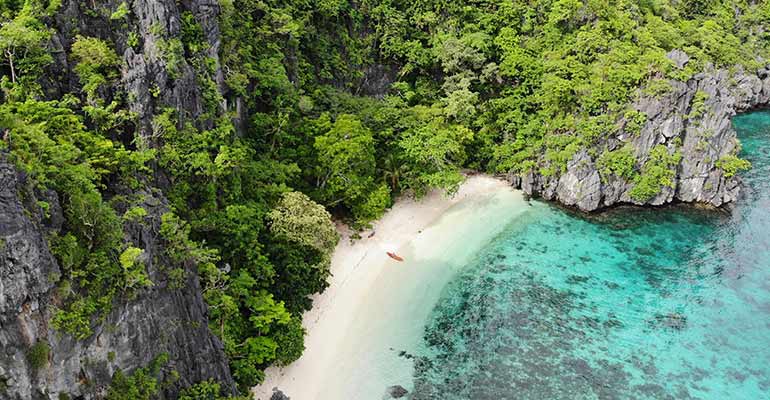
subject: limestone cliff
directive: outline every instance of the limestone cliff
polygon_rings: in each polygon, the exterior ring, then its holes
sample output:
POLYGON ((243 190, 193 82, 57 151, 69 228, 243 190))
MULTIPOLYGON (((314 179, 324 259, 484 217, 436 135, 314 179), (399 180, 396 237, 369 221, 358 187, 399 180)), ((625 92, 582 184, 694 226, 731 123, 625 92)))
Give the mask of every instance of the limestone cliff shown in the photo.
POLYGON ((67 55, 73 42, 78 35, 103 39, 112 44, 123 61, 120 80, 104 97, 111 97, 117 92, 124 96, 129 109, 137 115, 138 134, 152 140, 152 119, 161 109, 169 107, 179 111, 181 118, 193 121, 204 112, 205 106, 200 83, 202 79, 212 79, 221 92, 223 85, 223 75, 219 62, 220 34, 218 24, 219 6, 217 0, 134 0, 130 1, 112 0, 100 3, 96 12, 87 4, 74 0, 64 0, 54 20, 46 22, 56 30, 51 42, 55 60, 46 76, 49 80, 46 85, 49 97, 58 98, 65 93, 79 93, 80 85, 67 55), (180 37, 183 21, 183 13, 189 13, 201 28, 207 47, 205 51, 207 57, 213 61, 213 76, 204 76, 186 61, 178 49, 170 45, 170 40, 180 37), (112 11, 122 4, 126 4, 131 12, 122 19, 111 18, 112 11))
POLYGON ((61 392, 72 398, 90 399, 102 397, 115 371, 121 370, 127 373, 147 365, 160 354, 168 353, 169 361, 164 368, 164 380, 170 384, 165 391, 167 398, 173 398, 179 388, 206 379, 218 379, 232 388, 233 384, 220 341, 208 330, 205 305, 196 273, 188 274, 183 285, 172 285, 163 270, 164 265, 173 265, 164 254, 163 242, 159 235, 160 217, 167 209, 162 199, 151 193, 144 193, 144 207, 149 213, 142 221, 128 224, 126 234, 134 243, 141 243, 145 252, 145 263, 154 286, 143 290, 134 297, 119 299, 103 322, 97 325, 94 334, 85 340, 79 341, 54 330, 50 325, 51 316, 59 300, 56 282, 59 268, 48 247, 45 235, 55 230, 62 216, 55 193, 34 193, 25 180, 11 165, 3 161, 0 165, 0 344, 3 350, 0 354, 0 386, 3 399, 58 399, 61 392), (46 363, 36 368, 29 360, 27 354, 36 343, 46 343, 50 348, 46 363), (47 217, 35 202, 34 198, 45 198, 51 205, 47 217))
MULTIPOLYGON (((513 184, 529 194, 536 195, 587 211, 591 211, 618 204, 659 205, 675 202, 697 202, 719 207, 736 199, 740 189, 740 178, 725 173, 719 161, 737 153, 739 144, 736 134, 729 119, 737 113, 768 105, 770 101, 770 68, 753 71, 729 71, 721 69, 707 68, 706 72, 697 74, 687 82, 670 81, 671 89, 665 94, 658 96, 642 96, 632 105, 633 109, 646 115, 646 120, 638 132, 631 132, 626 121, 621 121, 623 128, 593 147, 579 151, 569 160, 565 173, 545 176, 537 171, 511 177, 513 184), (672 154, 681 154, 681 159, 675 167, 671 185, 662 185, 658 194, 647 199, 633 198, 632 191, 636 183, 632 180, 612 174, 602 174, 598 162, 601 152, 617 150, 629 144, 637 163, 634 168, 642 171, 654 148, 661 144, 672 154)), ((687 62, 687 55, 680 51, 672 51, 668 57, 680 65, 687 62)))
MULTIPOLYGON (((61 229, 62 212, 55 192, 40 192, 0 154, 0 348, 0 399, 102 399, 114 373, 119 370, 127 374, 146 365, 161 354, 168 354, 168 360, 161 373, 163 398, 175 398, 180 388, 207 379, 217 379, 228 392, 235 392, 234 384, 221 343, 208 329, 206 309, 194 265, 182 265, 187 273, 181 284, 168 282, 167 268, 177 265, 166 255, 163 240, 159 233, 161 215, 168 210, 162 191, 151 188, 165 186, 162 171, 156 171, 157 182, 148 182, 140 193, 147 216, 138 221, 124 223, 125 240, 142 245, 144 263, 154 285, 131 296, 116 299, 110 313, 101 321, 94 324, 94 334, 84 340, 77 340, 51 328, 51 317, 60 299, 56 283, 60 268, 50 250, 46 236, 61 229), (48 348, 42 365, 30 361, 29 352, 38 343, 48 348), (38 199, 50 205, 45 214, 38 204, 38 199)), ((222 72, 218 65, 219 35, 217 20, 219 3, 215 0, 134 0, 124 2, 130 11, 124 18, 109 18, 124 1, 99 2, 97 9, 76 0, 64 0, 56 16, 45 23, 55 31, 50 43, 55 60, 41 82, 48 98, 58 98, 67 93, 80 93, 80 84, 66 56, 77 35, 96 37, 111 43, 124 61, 118 82, 100 94, 107 99, 121 98, 136 117, 136 133, 153 146, 152 118, 163 108, 171 107, 179 111, 181 120, 193 121, 205 110, 199 82, 203 77, 183 59, 172 59, 163 45, 165 40, 180 35, 183 13, 191 15, 202 29, 214 72, 205 78, 222 87, 222 72)), ((107 187, 106 196, 124 194, 121 187, 107 187)), ((123 140, 129 144, 134 138, 130 135, 123 140)))

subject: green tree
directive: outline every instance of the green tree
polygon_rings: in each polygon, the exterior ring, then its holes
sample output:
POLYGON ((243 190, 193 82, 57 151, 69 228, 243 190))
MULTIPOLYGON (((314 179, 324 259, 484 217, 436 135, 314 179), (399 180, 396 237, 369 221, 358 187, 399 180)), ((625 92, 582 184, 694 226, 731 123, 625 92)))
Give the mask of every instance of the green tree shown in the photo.
POLYGON ((331 215, 321 206, 312 201, 309 197, 299 192, 289 192, 284 194, 279 202, 268 215, 271 233, 275 236, 297 244, 310 247, 327 255, 331 254, 340 238, 331 220, 331 215))
POLYGON ((223 396, 222 391, 221 384, 212 379, 204 381, 198 383, 182 390, 178 400, 247 400, 249 396, 223 396))
POLYGON ((323 290, 328 286, 327 279, 330 274, 330 265, 331 255, 338 241, 339 237, 327 211, 304 194, 297 192, 287 192, 268 215, 270 223, 270 231, 273 237, 269 246, 272 262, 276 270, 276 275, 273 286, 273 292, 283 301, 291 312, 298 314, 310 308, 309 295, 323 290))
POLYGON ((632 179, 635 174, 635 169, 636 159, 633 152, 633 148, 629 146, 624 146, 623 148, 612 151, 605 151, 596 162, 603 180, 607 180, 611 176, 615 176, 627 179, 632 179))
POLYGON ((292 317, 289 323, 279 328, 275 337, 276 342, 278 346, 276 354, 276 363, 284 366, 289 364, 300 358, 305 348, 304 341, 305 330, 302 326, 301 320, 296 317, 292 317))
POLYGON ((97 38, 85 37, 78 35, 72 45, 71 56, 76 62, 74 69, 80 79, 83 89, 90 101, 95 101, 97 91, 104 85, 111 83, 118 75, 117 67, 121 62, 114 50, 105 42, 97 38))
POLYGON ((663 187, 673 187, 674 183, 675 169, 681 160, 682 156, 678 150, 672 153, 663 145, 656 145, 650 153, 650 157, 645 163, 640 174, 634 180, 635 185, 628 194, 634 199, 638 201, 645 202, 650 200, 659 195, 663 187))
POLYGON ((146 272, 144 263, 139 260, 139 257, 143 254, 143 250, 129 245, 119 256, 119 263, 123 269, 124 279, 123 289, 125 290, 149 286, 153 285, 146 272))
MULTIPOLYGON (((322 134, 316 137, 314 147, 318 154, 319 176, 317 185, 324 203, 330 207, 342 203, 351 210, 355 210, 357 205, 368 201, 375 184, 376 163, 374 141, 372 132, 363 125, 354 115, 342 114, 332 123, 328 120, 328 116, 322 116, 318 123, 322 134)), ((362 222, 366 222, 367 217, 373 214, 379 215, 385 208, 373 212, 367 209, 366 215, 360 214, 355 216, 362 222)))
POLYGON ((128 375, 119 369, 113 374, 112 381, 108 389, 106 396, 106 400, 151 400, 158 394, 161 388, 161 384, 158 377, 163 367, 168 361, 168 354, 163 353, 156 357, 145 367, 138 368, 128 375))
POLYGON ((2 22, 0 29, 0 49, 6 65, 10 68, 11 82, 16 83, 19 76, 28 74, 36 76, 41 72, 41 68, 54 60, 46 50, 45 45, 52 34, 36 16, 35 2, 27 1, 17 16, 8 21, 2 22))
POLYGON ((405 185, 419 195, 426 193, 430 188, 440 188, 445 189, 452 193, 457 190, 463 179, 460 169, 466 159, 465 146, 473 137, 473 132, 462 125, 450 124, 444 121, 443 117, 434 117, 424 125, 405 132, 399 144, 403 150, 406 163, 408 169, 404 179, 405 185))
POLYGON ((751 163, 734 155, 726 155, 717 160, 716 165, 719 168, 724 172, 724 177, 729 178, 735 176, 738 172, 748 170, 751 168, 751 163))

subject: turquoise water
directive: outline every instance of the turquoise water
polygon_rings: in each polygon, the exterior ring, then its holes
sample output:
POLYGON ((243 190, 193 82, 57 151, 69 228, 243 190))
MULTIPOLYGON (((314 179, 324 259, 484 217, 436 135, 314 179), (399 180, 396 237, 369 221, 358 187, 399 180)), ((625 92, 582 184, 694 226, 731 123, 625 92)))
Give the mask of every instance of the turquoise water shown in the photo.
POLYGON ((753 113, 736 117, 733 122, 744 145, 744 156, 753 162, 753 169, 742 175, 745 183, 742 197, 733 210, 700 210, 686 205, 661 209, 620 208, 594 216, 583 216, 535 201, 530 211, 510 225, 445 287, 425 329, 421 349, 415 354, 402 355, 415 361, 414 387, 409 399, 770 399, 770 113, 753 113))

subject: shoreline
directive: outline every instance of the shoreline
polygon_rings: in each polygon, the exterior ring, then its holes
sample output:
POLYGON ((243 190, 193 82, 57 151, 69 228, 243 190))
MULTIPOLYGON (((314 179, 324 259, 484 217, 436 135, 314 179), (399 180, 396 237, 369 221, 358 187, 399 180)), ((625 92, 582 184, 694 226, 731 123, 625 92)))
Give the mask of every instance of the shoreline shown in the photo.
POLYGON ((433 191, 421 199, 402 198, 370 229, 359 233, 362 238, 351 241, 352 230, 342 224, 337 225, 341 238, 332 258, 330 285, 324 292, 313 296, 313 308, 303 315, 303 325, 307 331, 304 352, 301 358, 288 366, 267 368, 264 384, 252 388, 253 399, 270 400, 275 386, 292 399, 310 400, 329 397, 331 392, 342 388, 346 379, 357 384, 365 380, 370 386, 381 380, 403 380, 411 376, 411 366, 396 357, 383 353, 366 363, 366 369, 377 369, 372 364, 383 364, 394 371, 387 377, 364 371, 365 376, 352 377, 362 373, 362 358, 373 357, 367 349, 375 348, 382 353, 395 346, 411 347, 416 345, 423 322, 437 300, 443 287, 460 267, 513 219, 528 208, 521 192, 512 188, 508 182, 485 175, 468 176, 452 198, 439 191, 433 191), (388 250, 406 258, 402 264, 385 255, 388 250), (401 322, 409 327, 395 330, 391 327, 401 322))

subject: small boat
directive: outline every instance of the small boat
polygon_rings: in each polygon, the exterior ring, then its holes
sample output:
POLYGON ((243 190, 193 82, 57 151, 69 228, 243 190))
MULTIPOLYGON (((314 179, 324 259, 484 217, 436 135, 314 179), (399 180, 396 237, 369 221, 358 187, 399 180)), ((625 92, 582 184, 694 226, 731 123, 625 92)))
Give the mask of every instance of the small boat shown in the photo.
POLYGON ((397 261, 402 262, 404 261, 404 259, 396 254, 392 252, 386 252, 387 255, 391 258, 397 261))

